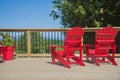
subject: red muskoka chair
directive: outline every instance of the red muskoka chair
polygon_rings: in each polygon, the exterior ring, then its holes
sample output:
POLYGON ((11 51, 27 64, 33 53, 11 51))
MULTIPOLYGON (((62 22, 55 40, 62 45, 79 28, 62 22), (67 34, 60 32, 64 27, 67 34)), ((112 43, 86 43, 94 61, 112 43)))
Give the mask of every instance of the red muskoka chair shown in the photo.
POLYGON ((100 66, 100 64, 98 63, 103 62, 110 62, 114 65, 118 65, 117 64, 115 60, 115 55, 116 47, 115 40, 114 40, 118 32, 117 30, 110 26, 106 26, 108 27, 105 27, 102 29, 96 31, 96 37, 95 35, 96 40, 95 41, 95 45, 89 45, 90 44, 85 45, 86 49, 86 54, 87 60, 88 62, 90 57, 96 64, 96 65, 100 66), (110 54, 111 51, 112 54, 110 54), (90 47, 92 46, 92 48, 90 47))
POLYGON ((55 59, 57 59, 60 63, 64 65, 65 67, 70 68, 70 64, 79 64, 83 66, 85 66, 85 65, 82 60, 82 43, 81 39, 84 33, 83 29, 79 26, 77 26, 73 28, 68 30, 66 33, 66 37, 64 42, 64 46, 62 47, 58 47, 53 45, 51 46, 50 47, 52 60, 52 64, 55 64, 55 59), (79 50, 79 56, 77 56, 75 55, 75 51, 76 51, 79 50), (58 48, 63 48, 63 50, 55 50, 58 48))

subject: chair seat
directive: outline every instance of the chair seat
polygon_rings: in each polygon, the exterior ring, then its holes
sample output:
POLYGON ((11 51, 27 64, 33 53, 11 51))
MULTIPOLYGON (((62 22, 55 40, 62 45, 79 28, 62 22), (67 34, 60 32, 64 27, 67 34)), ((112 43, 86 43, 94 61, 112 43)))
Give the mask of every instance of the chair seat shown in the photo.
POLYGON ((89 49, 89 53, 91 54, 95 54, 95 49, 89 49))
POLYGON ((64 56, 64 52, 62 50, 58 50, 57 52, 56 50, 56 54, 60 56, 64 56))

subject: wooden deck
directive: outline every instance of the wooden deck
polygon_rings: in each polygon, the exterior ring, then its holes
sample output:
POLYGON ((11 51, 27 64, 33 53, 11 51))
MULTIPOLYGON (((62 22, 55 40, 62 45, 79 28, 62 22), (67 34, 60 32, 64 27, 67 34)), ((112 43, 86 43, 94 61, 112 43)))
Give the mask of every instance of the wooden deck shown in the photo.
POLYGON ((120 80, 120 58, 116 58, 118 65, 119 66, 115 66, 111 64, 106 63, 102 63, 100 67, 99 67, 92 63, 85 62, 86 66, 84 67, 77 65, 70 65, 73 67, 70 69, 66 68, 60 64, 58 62, 57 65, 52 65, 51 62, 51 58, 18 58, 13 60, 4 62, 0 61, 0 80, 120 80))

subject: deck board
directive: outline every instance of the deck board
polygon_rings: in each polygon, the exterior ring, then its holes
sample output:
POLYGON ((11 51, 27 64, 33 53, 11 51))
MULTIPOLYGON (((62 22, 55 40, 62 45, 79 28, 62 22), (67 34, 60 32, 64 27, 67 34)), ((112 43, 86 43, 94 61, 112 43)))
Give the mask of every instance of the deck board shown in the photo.
POLYGON ((92 63, 85 62, 86 66, 85 67, 78 65, 70 65, 72 66, 71 69, 66 68, 63 66, 58 62, 57 61, 57 65, 52 65, 51 62, 51 58, 19 58, 9 61, 1 62, 0 60, 0 80, 120 80, 120 58, 116 58, 117 64, 118 62, 118 66, 115 66, 111 64, 105 63, 101 64, 100 67, 99 67, 92 63))

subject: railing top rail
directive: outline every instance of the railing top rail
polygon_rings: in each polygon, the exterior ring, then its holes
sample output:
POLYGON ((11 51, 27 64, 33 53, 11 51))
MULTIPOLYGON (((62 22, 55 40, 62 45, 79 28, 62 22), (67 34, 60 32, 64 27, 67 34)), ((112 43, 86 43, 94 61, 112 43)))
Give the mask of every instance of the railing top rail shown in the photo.
MULTIPOLYGON (((10 29, 6 28, 0 28, 0 31, 9 31, 7 32, 11 31, 16 32, 24 31, 22 32, 29 31, 65 31, 71 28, 21 28, 23 29, 19 28, 8 28, 10 29)), ((101 28, 83 28, 85 32, 94 32, 99 29, 101 28)), ((115 28, 119 31, 120 31, 120 27, 113 27, 115 28)))
POLYGON ((23 31, 65 31, 69 29, 70 28, 22 28, 24 29, 18 28, 8 28, 10 29, 6 28, 0 28, 0 31, 18 31, 16 32, 23 31))

